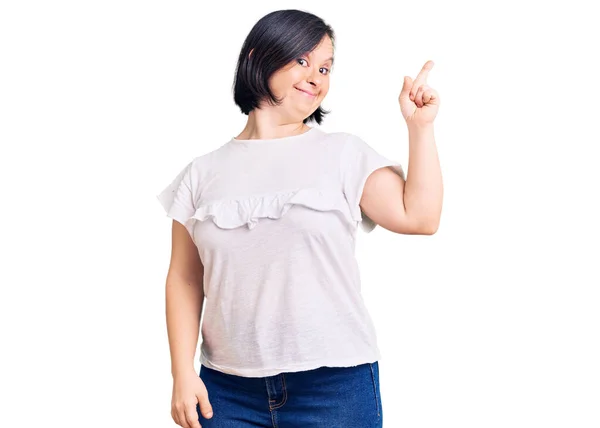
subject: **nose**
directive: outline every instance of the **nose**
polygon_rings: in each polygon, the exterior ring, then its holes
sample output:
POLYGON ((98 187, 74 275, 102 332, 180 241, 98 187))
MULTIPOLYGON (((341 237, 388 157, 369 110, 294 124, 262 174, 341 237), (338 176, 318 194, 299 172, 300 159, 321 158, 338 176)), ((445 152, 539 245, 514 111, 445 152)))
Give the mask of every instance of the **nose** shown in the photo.
POLYGON ((320 77, 312 77, 312 75, 309 79, 309 83, 313 86, 316 87, 320 87, 322 82, 320 77))
POLYGON ((321 86, 322 80, 322 76, 319 71, 319 69, 317 69, 315 73, 315 70, 312 70, 308 77, 308 81, 312 86, 317 87, 317 88, 321 86))

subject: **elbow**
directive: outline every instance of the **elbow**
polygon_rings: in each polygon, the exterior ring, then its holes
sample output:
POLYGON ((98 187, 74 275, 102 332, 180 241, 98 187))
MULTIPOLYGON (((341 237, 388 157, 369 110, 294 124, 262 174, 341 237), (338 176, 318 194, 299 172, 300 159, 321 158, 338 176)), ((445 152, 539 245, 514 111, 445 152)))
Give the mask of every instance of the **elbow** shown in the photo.
POLYGON ((441 210, 425 209, 416 211, 408 211, 406 208, 404 217, 411 226, 412 234, 427 235, 433 235, 438 232, 441 218, 441 210))
POLYGON ((390 227, 389 230, 393 231, 400 234, 419 235, 432 235, 436 233, 439 227, 440 221, 440 217, 435 217, 404 215, 401 220, 395 223, 394 227, 390 227))
POLYGON ((432 221, 424 222, 421 227, 420 230, 420 234, 425 235, 433 235, 438 231, 439 227, 439 220, 435 220, 437 221, 432 221))
POLYGON ((436 225, 435 227, 431 227, 425 230, 423 234, 424 235, 433 235, 437 232, 438 228, 436 225))

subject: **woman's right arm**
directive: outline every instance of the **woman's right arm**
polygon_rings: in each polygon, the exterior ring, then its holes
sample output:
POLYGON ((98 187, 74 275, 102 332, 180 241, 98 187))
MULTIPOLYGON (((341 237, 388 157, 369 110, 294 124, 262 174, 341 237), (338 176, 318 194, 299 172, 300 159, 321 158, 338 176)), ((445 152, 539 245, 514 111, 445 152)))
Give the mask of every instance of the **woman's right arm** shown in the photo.
POLYGON ((171 371, 173 376, 183 372, 194 371, 194 358, 200 330, 200 321, 204 299, 203 284, 203 266, 199 256, 198 250, 185 227, 177 221, 173 221, 171 258, 166 283, 166 317, 168 337, 171 357, 171 371))
POLYGON ((175 423, 183 427, 196 428, 201 428, 197 411, 197 404, 206 419, 212 418, 212 407, 210 403, 207 389, 194 368, 194 358, 200 330, 200 323, 204 297, 203 286, 203 277, 204 269, 196 246, 193 242, 186 228, 180 223, 174 219, 172 229, 172 248, 170 265, 166 282, 166 315, 168 336, 171 358, 171 370, 173 378, 173 390, 171 406, 171 415, 175 423))

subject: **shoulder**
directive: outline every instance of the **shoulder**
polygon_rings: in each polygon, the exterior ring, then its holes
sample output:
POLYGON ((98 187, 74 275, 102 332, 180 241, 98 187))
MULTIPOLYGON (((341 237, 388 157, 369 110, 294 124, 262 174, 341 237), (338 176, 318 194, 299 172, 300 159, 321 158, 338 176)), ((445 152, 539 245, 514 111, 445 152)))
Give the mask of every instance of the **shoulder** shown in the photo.
POLYGON ((340 150, 340 156, 344 162, 352 161, 358 156, 369 153, 373 148, 359 135, 354 133, 341 131, 334 133, 335 135, 334 140, 338 143, 340 150))
POLYGON ((222 146, 217 148, 196 156, 189 157, 186 162, 182 165, 173 179, 169 187, 172 193, 182 185, 191 191, 193 195, 197 195, 205 179, 210 176, 218 163, 215 159, 222 150, 222 146))
POLYGON ((346 131, 335 131, 337 132, 326 133, 329 139, 338 143, 343 146, 349 146, 358 147, 368 145, 365 140, 358 134, 346 131))
POLYGON ((194 171, 199 173, 204 172, 217 165, 223 160, 227 157, 230 146, 226 143, 218 147, 205 152, 194 157, 190 160, 188 166, 194 171))
POLYGON ((329 146, 337 147, 341 156, 345 152, 355 150, 356 148, 360 148, 361 145, 366 144, 363 139, 359 136, 350 132, 344 131, 327 132, 321 131, 321 137, 327 144, 329 146))
POLYGON ((348 139, 356 136, 350 132, 340 131, 327 132, 320 129, 319 130, 319 131, 322 137, 332 141, 341 142, 343 142, 342 143, 348 139))

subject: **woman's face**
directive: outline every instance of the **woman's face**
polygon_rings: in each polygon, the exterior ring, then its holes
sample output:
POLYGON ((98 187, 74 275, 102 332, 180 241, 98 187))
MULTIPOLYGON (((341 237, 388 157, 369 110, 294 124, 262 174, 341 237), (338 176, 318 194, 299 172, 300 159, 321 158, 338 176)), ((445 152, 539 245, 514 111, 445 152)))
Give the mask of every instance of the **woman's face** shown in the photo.
POLYGON ((309 116, 318 108, 325 97, 329 89, 330 78, 329 74, 332 66, 333 46, 329 37, 325 36, 319 45, 311 52, 295 60, 290 64, 274 73, 270 80, 270 89, 278 99, 283 98, 282 103, 278 108, 284 108, 289 112, 289 116, 301 120, 309 116))

